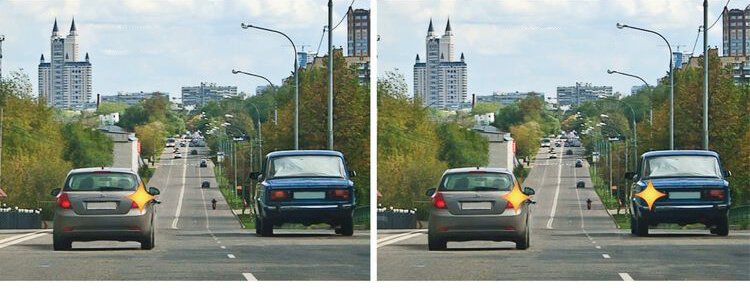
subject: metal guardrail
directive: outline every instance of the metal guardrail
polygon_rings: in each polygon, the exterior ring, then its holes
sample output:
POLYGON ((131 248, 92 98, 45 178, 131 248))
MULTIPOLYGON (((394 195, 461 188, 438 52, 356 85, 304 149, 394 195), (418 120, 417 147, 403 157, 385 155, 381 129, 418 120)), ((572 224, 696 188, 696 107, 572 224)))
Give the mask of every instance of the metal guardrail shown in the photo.
POLYGON ((417 214, 416 210, 396 209, 388 208, 390 209, 383 208, 379 208, 377 214, 377 223, 378 229, 413 229, 417 228, 417 214))
POLYGON ((731 207, 729 214, 729 223, 733 225, 745 225, 750 224, 750 206, 741 206, 737 207, 731 207))
POLYGON ((0 208, 0 229, 38 229, 42 227, 41 211, 39 210, 11 208, 0 208))
POLYGON ((361 207, 356 207, 353 213, 353 223, 356 225, 365 225, 369 226, 370 214, 370 206, 359 206, 361 207))

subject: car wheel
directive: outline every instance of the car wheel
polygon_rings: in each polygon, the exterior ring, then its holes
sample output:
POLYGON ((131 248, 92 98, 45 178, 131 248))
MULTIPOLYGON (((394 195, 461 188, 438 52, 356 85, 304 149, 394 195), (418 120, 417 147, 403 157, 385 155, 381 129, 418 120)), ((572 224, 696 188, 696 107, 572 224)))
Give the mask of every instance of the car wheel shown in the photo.
POLYGON ((727 216, 723 216, 719 221, 716 226, 716 228, 715 233, 719 236, 727 236, 729 233, 729 225, 728 218, 727 216))
POLYGON ((152 227, 147 237, 144 238, 141 242, 141 249, 146 250, 150 250, 154 248, 155 244, 155 231, 152 224, 152 227))
POLYGON ((53 234, 53 249, 56 251, 66 250, 70 250, 72 246, 72 241, 69 240, 53 234))
POLYGON ((428 234, 428 249, 431 251, 436 251, 445 250, 447 247, 447 241, 443 239, 428 234))
POLYGON ((255 221, 255 231, 257 235, 261 235, 261 221, 256 214, 254 221, 255 221))
POLYGON ((344 236, 352 236, 353 234, 353 219, 351 215, 350 215, 346 217, 345 217, 342 222, 341 224, 341 228, 339 233, 344 236))
POLYGON ((630 219, 630 223, 631 233, 632 235, 636 235, 637 233, 637 224, 635 220, 634 216, 631 215, 630 219))
POLYGON ((516 241, 516 249, 523 250, 525 250, 529 248, 530 244, 530 230, 528 224, 528 219, 527 221, 526 228, 520 239, 516 241))
POLYGON ((264 236, 272 236, 273 234, 273 222, 269 219, 265 218, 261 218, 261 235, 264 236))
POLYGON ((639 236, 643 237, 644 236, 648 236, 649 226, 648 222, 643 218, 636 218, 636 235, 639 236))

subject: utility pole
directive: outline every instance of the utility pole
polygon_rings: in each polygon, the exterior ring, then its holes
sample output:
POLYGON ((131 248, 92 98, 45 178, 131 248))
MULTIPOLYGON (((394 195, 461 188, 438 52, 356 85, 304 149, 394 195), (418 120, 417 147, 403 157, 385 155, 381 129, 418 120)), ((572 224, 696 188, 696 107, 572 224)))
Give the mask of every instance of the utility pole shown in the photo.
POLYGON ((703 16, 704 24, 703 22, 704 31, 703 35, 704 61, 704 79, 703 110, 703 126, 702 130, 703 136, 703 146, 704 150, 709 150, 708 122, 708 68, 708 46, 707 39, 708 41, 707 20, 708 0, 704 0, 703 5, 703 16))
POLYGON ((4 35, 0 35, 0 81, 2 78, 2 43, 5 39, 5 37, 4 35))
MULTIPOLYGON (((1 180, 1 176, 2 162, 3 142, 3 133, 4 109, 3 107, 0 107, 0 182, 1 180)), ((2 184, 1 181, 0 184, 2 184)))
POLYGON ((333 4, 332 0, 328 0, 328 25, 329 29, 328 38, 328 76, 329 80, 328 93, 328 149, 333 151, 333 57, 332 34, 332 16, 333 4))

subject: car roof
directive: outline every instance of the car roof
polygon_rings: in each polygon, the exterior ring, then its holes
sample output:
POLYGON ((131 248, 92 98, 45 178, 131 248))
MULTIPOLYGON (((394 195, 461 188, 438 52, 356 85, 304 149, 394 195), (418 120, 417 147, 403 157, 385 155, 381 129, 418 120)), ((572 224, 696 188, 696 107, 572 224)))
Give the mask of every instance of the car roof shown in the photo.
POLYGON ((80 168, 74 169, 69 172, 69 174, 86 173, 101 171, 106 171, 118 173, 127 173, 136 174, 132 169, 128 168, 106 167, 90 167, 86 168, 80 168))
POLYGON ((455 168, 447 169, 444 174, 459 173, 473 172, 477 171, 486 172, 490 172, 503 173, 512 174, 512 172, 505 168, 485 167, 465 167, 461 168, 455 168))
POLYGON ((642 157, 645 158, 657 156, 686 156, 684 155, 691 156, 708 156, 719 157, 718 153, 708 150, 659 150, 657 151, 650 151, 642 154, 642 157))
POLYGON ((267 157, 290 156, 298 156, 302 155, 307 156, 314 156, 318 155, 343 157, 343 154, 341 152, 332 150, 286 150, 282 151, 276 151, 266 154, 267 157))

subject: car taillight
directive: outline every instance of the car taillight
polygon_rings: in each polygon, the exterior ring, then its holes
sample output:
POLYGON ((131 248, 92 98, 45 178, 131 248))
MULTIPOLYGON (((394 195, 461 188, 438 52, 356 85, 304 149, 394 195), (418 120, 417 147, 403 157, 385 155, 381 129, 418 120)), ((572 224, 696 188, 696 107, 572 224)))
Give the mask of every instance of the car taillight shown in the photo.
POLYGON ((135 209, 139 208, 137 203, 134 201, 132 201, 131 205, 131 209, 135 209))
POLYGON ((712 190, 708 190, 708 196, 709 198, 719 200, 723 200, 725 196, 725 194, 724 190, 720 189, 710 189, 712 190))
POLYGON ((506 205, 505 208, 507 209, 511 209, 515 207, 513 205, 510 201, 506 201, 506 205))
POLYGON ((269 197, 270 199, 275 201, 279 200, 283 200, 288 198, 288 195, 286 191, 280 190, 274 190, 270 192, 269 193, 269 197))
POLYGON ((57 205, 61 208, 66 209, 70 209, 71 207, 71 203, 68 197, 67 193, 63 192, 64 193, 60 193, 57 198, 57 205))
POLYGON ((435 208, 442 209, 446 208, 446 203, 441 192, 436 192, 432 197, 432 201, 435 208))
POLYGON ((349 190, 345 189, 334 189, 336 190, 331 190, 329 193, 330 198, 337 199, 345 199, 343 200, 349 199, 349 190))

